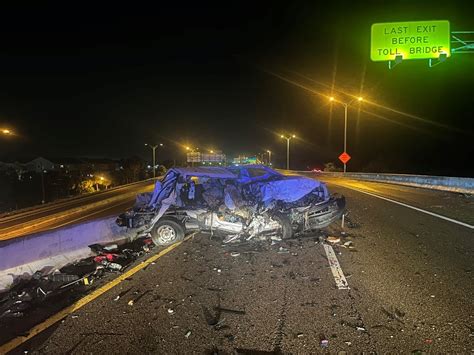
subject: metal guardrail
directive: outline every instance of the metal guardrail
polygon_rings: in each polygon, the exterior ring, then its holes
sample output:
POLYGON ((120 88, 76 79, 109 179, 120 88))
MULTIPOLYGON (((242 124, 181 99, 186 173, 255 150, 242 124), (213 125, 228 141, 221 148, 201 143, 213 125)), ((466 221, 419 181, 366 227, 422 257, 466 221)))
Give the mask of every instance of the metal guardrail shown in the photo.
POLYGON ((474 178, 453 177, 441 176, 416 175, 404 174, 390 174, 368 173, 361 173, 323 172, 301 171, 296 171, 292 170, 288 171, 284 170, 280 170, 281 172, 292 173, 315 176, 316 175, 335 177, 342 177, 357 180, 380 182, 402 185, 418 187, 436 190, 448 191, 469 194, 474 194, 474 178))

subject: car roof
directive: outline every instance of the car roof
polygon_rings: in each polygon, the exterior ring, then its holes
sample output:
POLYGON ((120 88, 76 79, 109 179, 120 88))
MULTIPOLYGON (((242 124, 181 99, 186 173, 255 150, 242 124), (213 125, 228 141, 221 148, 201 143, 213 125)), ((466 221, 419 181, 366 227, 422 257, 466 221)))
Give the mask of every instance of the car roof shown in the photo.
POLYGON ((221 167, 188 167, 186 168, 172 168, 167 172, 173 171, 184 177, 191 176, 198 176, 216 178, 233 179, 237 178, 236 174, 225 168, 221 167))

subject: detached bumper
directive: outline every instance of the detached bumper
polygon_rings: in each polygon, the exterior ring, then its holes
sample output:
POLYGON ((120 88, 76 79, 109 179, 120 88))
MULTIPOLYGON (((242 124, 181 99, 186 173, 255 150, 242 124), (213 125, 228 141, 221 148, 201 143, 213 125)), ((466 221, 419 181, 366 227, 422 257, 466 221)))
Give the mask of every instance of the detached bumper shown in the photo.
POLYGON ((344 196, 337 197, 333 196, 328 202, 322 205, 316 206, 308 211, 308 224, 311 229, 321 229, 326 227, 336 220, 341 217, 345 210, 346 202, 344 196))

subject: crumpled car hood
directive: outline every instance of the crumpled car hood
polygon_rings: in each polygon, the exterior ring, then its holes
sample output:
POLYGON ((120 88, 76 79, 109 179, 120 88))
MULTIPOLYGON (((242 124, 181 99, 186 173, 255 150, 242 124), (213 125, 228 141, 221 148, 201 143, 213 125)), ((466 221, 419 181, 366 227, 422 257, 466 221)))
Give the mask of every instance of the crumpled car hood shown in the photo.
POLYGON ((304 177, 293 176, 292 176, 277 180, 259 182, 254 184, 255 185, 252 189, 258 188, 260 193, 261 201, 267 204, 272 201, 295 202, 307 195, 317 188, 321 187, 324 191, 324 200, 329 199, 329 194, 325 185, 322 183, 316 180, 304 177))

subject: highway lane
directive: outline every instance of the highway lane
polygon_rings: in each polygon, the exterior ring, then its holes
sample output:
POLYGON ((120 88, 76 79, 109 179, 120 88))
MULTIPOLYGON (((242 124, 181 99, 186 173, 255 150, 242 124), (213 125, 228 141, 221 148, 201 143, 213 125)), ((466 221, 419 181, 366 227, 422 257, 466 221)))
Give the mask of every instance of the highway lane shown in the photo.
POLYGON ((315 177, 329 184, 330 189, 338 186, 347 188, 362 192, 370 193, 411 205, 422 209, 472 225, 474 225, 474 195, 468 195, 462 194, 401 185, 365 181, 353 180, 340 177, 330 177, 322 175, 316 175, 315 177))
MULTIPOLYGON (((343 231, 337 223, 322 233, 274 245, 266 243, 223 247, 218 239, 202 234, 186 242, 148 267, 75 312, 49 331, 18 348, 17 352, 65 353, 69 351, 99 353, 106 349, 113 352, 199 353, 220 351, 226 353, 236 350, 240 353, 262 351, 275 353, 346 352, 372 351, 384 353, 423 351, 441 353, 466 353, 474 351, 474 284, 473 279, 474 235, 471 229, 360 192, 339 183, 328 182, 331 190, 346 195, 349 214, 343 231), (350 290, 337 289, 319 236, 338 235, 345 241, 352 241, 354 249, 333 246, 350 288, 350 290)), ((424 207, 428 206, 424 191, 419 192, 420 200, 389 187, 391 197, 405 198, 424 207)), ((435 193, 432 197, 436 204, 440 203, 435 193)), ((464 215, 452 215, 460 219, 464 215)))
POLYGON ((75 198, 35 209, 24 211, 13 215, 3 216, 0 220, 0 240, 6 240, 56 228, 106 216, 117 215, 133 205, 137 194, 153 190, 153 182, 149 181, 145 181, 140 183, 128 185, 100 193, 88 195, 81 198, 75 198))

